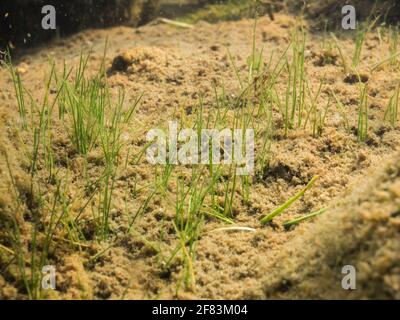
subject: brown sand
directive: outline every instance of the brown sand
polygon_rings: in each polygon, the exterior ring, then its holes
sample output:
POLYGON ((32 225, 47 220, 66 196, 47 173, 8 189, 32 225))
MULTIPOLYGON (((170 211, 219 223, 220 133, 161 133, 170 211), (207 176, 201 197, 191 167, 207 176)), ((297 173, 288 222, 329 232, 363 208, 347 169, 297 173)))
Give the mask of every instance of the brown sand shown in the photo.
MULTIPOLYGON (((52 292, 49 298, 139 299, 146 298, 207 298, 211 299, 300 297, 305 298, 399 298, 399 220, 397 215, 399 194, 399 127, 392 129, 382 121, 385 108, 398 82, 399 71, 386 68, 370 72, 368 67, 388 56, 387 42, 380 43, 376 33, 371 33, 367 38, 362 55, 361 71, 368 78, 370 113, 369 139, 364 143, 358 143, 354 133, 357 122, 359 85, 347 81, 336 55, 331 56, 322 47, 323 36, 310 34, 307 40, 306 69, 313 88, 317 88, 321 78, 325 77, 329 85, 343 103, 352 129, 351 134, 344 130, 342 117, 335 107, 331 109, 322 138, 313 138, 308 130, 299 130, 285 138, 278 116, 272 146, 271 164, 252 185, 249 204, 235 203, 237 225, 255 228, 257 232, 210 232, 225 224, 216 220, 207 220, 197 245, 197 254, 194 265, 196 282, 192 289, 176 288, 182 277, 179 258, 168 273, 163 270, 160 257, 150 244, 159 243, 167 256, 178 242, 171 223, 175 213, 169 199, 175 196, 174 184, 170 185, 166 196, 153 198, 145 214, 135 222, 134 234, 124 235, 128 219, 146 198, 146 191, 131 196, 135 183, 144 186, 152 179, 153 168, 144 162, 138 165, 130 162, 118 175, 114 197, 111 226, 117 236, 114 242, 100 244, 89 237, 81 251, 64 241, 55 239, 55 251, 51 258, 58 271, 58 291, 52 292), (315 186, 270 226, 260 226, 259 219, 301 189, 314 174, 320 177, 315 186), (353 292, 341 290, 341 266, 352 263, 359 271, 359 288, 353 292), (325 206, 333 208, 327 213, 288 231, 281 227, 282 222, 325 206), (90 258, 104 251, 96 260, 90 258)), ((200 22, 192 29, 180 29, 165 25, 148 26, 137 29, 121 27, 104 30, 89 30, 26 55, 19 63, 20 72, 27 87, 38 100, 43 92, 42 78, 49 70, 47 56, 53 57, 60 68, 63 58, 70 65, 76 65, 80 51, 94 47, 89 69, 94 72, 100 65, 105 37, 109 38, 108 58, 109 82, 115 88, 122 85, 129 99, 144 91, 145 95, 131 127, 126 130, 124 137, 133 155, 144 144, 146 132, 151 128, 165 128, 168 120, 181 118, 181 108, 188 112, 198 104, 199 92, 203 92, 207 112, 212 112, 212 83, 223 84, 228 95, 236 95, 239 88, 226 48, 230 51, 242 73, 246 72, 246 58, 251 54, 253 20, 212 24, 200 22)), ((0 70, 0 146, 0 243, 9 248, 10 243, 3 232, 7 215, 15 215, 22 226, 22 236, 27 249, 32 225, 29 217, 35 214, 36 200, 29 187, 29 160, 24 152, 32 143, 32 137, 21 132, 15 124, 18 116, 12 85, 5 70, 0 70), (15 200, 3 152, 8 154, 19 194, 25 195, 25 211, 15 211, 15 200)), ((58 168, 63 172, 69 171, 69 195, 73 212, 85 202, 82 158, 74 153, 63 123, 54 119, 54 146, 58 168), (68 157, 70 163, 68 170, 64 164, 68 157)), ((264 46, 266 60, 272 50, 282 52, 288 43, 294 18, 284 15, 276 15, 275 20, 260 18, 256 38, 258 47, 264 46)), ((6 254, 0 250, 0 298, 26 298, 14 265, 6 266, 6 254)), ((89 155, 88 173, 92 178, 99 175, 102 160, 96 150, 89 155)), ((345 39, 339 41, 346 56, 350 62, 354 44, 345 39)), ((55 187, 45 179, 47 173, 42 169, 40 185, 51 194, 55 187)), ((325 106, 328 92, 326 87, 319 104, 325 106)), ((278 88, 284 90, 287 81, 280 79, 278 88)))

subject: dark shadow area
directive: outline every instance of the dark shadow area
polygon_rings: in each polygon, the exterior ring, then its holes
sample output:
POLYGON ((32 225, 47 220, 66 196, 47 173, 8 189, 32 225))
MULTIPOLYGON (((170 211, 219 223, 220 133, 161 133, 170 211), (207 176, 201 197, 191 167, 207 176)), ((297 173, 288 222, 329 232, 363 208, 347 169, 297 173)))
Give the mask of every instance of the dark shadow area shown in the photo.
POLYGON ((312 0, 305 0, 301 1, 295 0, 285 0, 288 11, 294 14, 303 13, 311 26, 310 31, 313 32, 318 32, 322 30, 337 30, 341 29, 342 13, 342 8, 346 5, 352 5, 356 10, 357 23, 367 20, 371 22, 375 20, 379 23, 384 23, 396 25, 400 22, 400 1, 396 0, 312 0))
POLYGON ((194 1, 192 2, 182 2, 182 3, 178 1, 161 1, 159 8, 158 14, 159 16, 171 19, 176 19, 185 15, 196 12, 199 9, 203 7, 203 6, 207 3, 203 1, 203 3, 194 1))
POLYGON ((13 53, 22 49, 30 48, 54 38, 66 36, 87 28, 101 28, 125 24, 136 25, 143 24, 149 21, 157 7, 158 0, 72 0, 68 1, 58 0, 6 0, 0 2, 0 50, 4 51, 8 46, 13 53), (42 19, 46 16, 41 12, 44 5, 52 5, 56 10, 56 30, 44 30, 42 27, 42 19))

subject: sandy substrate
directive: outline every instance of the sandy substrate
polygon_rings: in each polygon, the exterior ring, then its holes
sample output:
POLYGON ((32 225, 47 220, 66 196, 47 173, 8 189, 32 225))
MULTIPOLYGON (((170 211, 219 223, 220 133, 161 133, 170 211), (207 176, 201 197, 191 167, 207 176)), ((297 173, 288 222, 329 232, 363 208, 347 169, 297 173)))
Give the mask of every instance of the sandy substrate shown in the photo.
MULTIPOLYGON (((55 239, 55 250, 49 259, 57 268, 57 291, 46 293, 48 298, 88 299, 199 298, 203 299, 280 298, 399 298, 400 281, 399 220, 399 127, 393 128, 383 121, 385 109, 398 83, 399 69, 381 68, 371 73, 370 67, 388 57, 388 44, 380 41, 376 32, 368 35, 362 52, 361 73, 368 80, 369 106, 369 136, 365 143, 357 142, 356 130, 360 87, 344 74, 338 55, 329 60, 323 46, 324 36, 309 33, 306 47, 306 70, 314 91, 323 77, 327 83, 317 104, 325 106, 329 92, 333 90, 344 106, 350 125, 350 132, 345 131, 343 118, 336 107, 331 108, 321 137, 313 138, 309 129, 290 132, 286 138, 278 115, 275 120, 276 129, 272 141, 270 166, 262 170, 251 186, 249 203, 234 202, 236 225, 255 228, 255 232, 211 232, 226 225, 219 220, 207 219, 197 244, 197 253, 194 265, 195 282, 192 288, 176 287, 181 282, 182 270, 179 258, 167 273, 163 268, 160 256, 151 244, 159 244, 166 256, 172 251, 178 242, 171 222, 174 217, 174 208, 170 200, 175 198, 176 185, 172 181, 165 195, 153 198, 143 216, 135 222, 133 234, 125 235, 127 222, 147 196, 147 191, 131 194, 136 185, 145 187, 153 178, 153 169, 144 159, 138 165, 132 160, 119 172, 114 194, 111 226, 116 236, 113 241, 100 243, 89 237, 80 251, 68 242, 55 239), (320 176, 314 187, 271 225, 261 226, 259 219, 300 190, 315 175, 320 176), (359 283, 356 291, 346 291, 341 288, 341 267, 350 263, 357 268, 359 283), (282 222, 328 205, 331 209, 325 214, 289 230, 282 228, 282 222), (101 252, 97 259, 90 259, 101 252)), ((213 83, 225 87, 226 95, 235 97, 239 91, 239 85, 227 52, 227 47, 242 74, 246 72, 246 59, 251 53, 253 20, 212 24, 202 22, 196 24, 193 29, 181 29, 166 25, 147 26, 137 29, 121 27, 104 30, 86 31, 25 55, 17 66, 27 87, 38 100, 43 92, 43 78, 49 70, 48 57, 54 58, 59 68, 66 59, 67 65, 76 66, 81 50, 94 49, 88 68, 93 72, 99 68, 106 36, 108 40, 107 65, 110 69, 107 79, 114 91, 123 86, 129 101, 142 92, 144 97, 131 125, 124 133, 125 153, 135 154, 145 142, 146 132, 151 128, 164 128, 169 120, 182 118, 198 105, 199 93, 203 93, 206 112, 213 112, 213 83), (123 58, 112 67, 112 62, 119 55, 123 58)), ((8 214, 14 214, 22 227, 21 235, 28 249, 32 224, 29 218, 35 211, 34 197, 29 190, 29 160, 24 152, 32 143, 32 137, 18 130, 18 114, 12 85, 6 70, 0 71, 0 217, 4 222, 8 214), (19 193, 25 195, 26 211, 17 212, 4 155, 6 151, 19 193)), ((54 118, 54 148, 58 170, 69 173, 69 194, 75 214, 86 200, 84 191, 83 159, 73 151, 63 123, 54 118)), ((274 21, 264 17, 259 20, 256 36, 257 47, 263 47, 267 62, 271 51, 282 52, 288 45, 294 18, 277 14, 274 21)), ((6 265, 6 253, 0 251, 0 299, 27 298, 14 268, 6 265)), ((101 154, 95 149, 89 156, 87 170, 92 178, 101 173, 101 154)), ((345 56, 350 62, 355 43, 343 36, 339 41, 345 56)), ((50 193, 56 188, 45 180, 46 173, 44 168, 40 174, 42 187, 50 193)), ((9 248, 7 236, 0 229, 0 243, 9 248)), ((288 79, 279 79, 278 88, 284 90, 288 79)), ((256 143, 256 153, 262 148, 256 143)), ((60 231, 59 238, 66 236, 60 231)))

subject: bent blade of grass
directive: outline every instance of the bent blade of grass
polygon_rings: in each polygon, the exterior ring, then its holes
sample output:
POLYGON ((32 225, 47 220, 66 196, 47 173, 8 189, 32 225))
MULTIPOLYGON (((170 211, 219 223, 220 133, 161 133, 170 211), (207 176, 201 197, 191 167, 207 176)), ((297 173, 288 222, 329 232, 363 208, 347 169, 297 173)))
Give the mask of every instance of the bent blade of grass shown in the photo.
POLYGON ((322 209, 315 211, 301 217, 295 219, 289 220, 284 222, 283 225, 286 228, 288 228, 294 225, 296 225, 302 222, 310 219, 324 213, 329 209, 327 208, 322 208, 322 209))
POLYGON ((371 72, 372 72, 379 68, 388 63, 392 63, 392 61, 396 59, 399 55, 400 57, 400 52, 396 52, 398 53, 393 54, 388 57, 377 63, 371 67, 371 72))
POLYGON ((273 218, 279 215, 285 211, 288 208, 296 201, 302 197, 305 193, 305 192, 311 188, 316 180, 317 180, 318 176, 314 176, 302 190, 292 197, 285 202, 285 203, 274 210, 266 216, 259 221, 263 224, 269 223, 268 222, 272 221, 273 218))
POLYGON ((0 249, 8 253, 9 254, 14 256, 15 254, 15 252, 7 247, 1 244, 0 245, 0 249))
POLYGON ((231 226, 233 227, 225 227, 214 229, 206 233, 205 234, 222 231, 239 231, 252 232, 256 232, 256 229, 249 227, 231 226))
MULTIPOLYGON (((211 217, 213 217, 222 221, 230 224, 234 224, 234 221, 228 217, 223 214, 220 213, 210 208, 209 210, 205 210, 199 211, 202 213, 207 215, 211 217)), ((223 211, 224 209, 222 208, 219 210, 223 211)))

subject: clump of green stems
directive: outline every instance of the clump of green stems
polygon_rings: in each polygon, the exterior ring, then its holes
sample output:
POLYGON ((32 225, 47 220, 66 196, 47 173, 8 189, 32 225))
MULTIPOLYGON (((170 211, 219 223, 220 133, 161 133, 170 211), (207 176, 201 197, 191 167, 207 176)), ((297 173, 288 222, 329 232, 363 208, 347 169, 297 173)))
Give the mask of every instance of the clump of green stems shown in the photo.
MULTIPOLYGON (((226 221, 230 221, 228 217, 232 216, 234 196, 237 190, 238 178, 236 172, 237 164, 230 164, 228 175, 232 179, 224 179, 222 180, 224 192, 224 200, 221 207, 217 202, 215 195, 215 189, 217 188, 217 184, 213 182, 210 186, 211 202, 211 207, 208 214, 226 221)), ((195 129, 197 130, 199 139, 198 142, 198 148, 201 149, 201 133, 203 129, 213 125, 214 128, 218 127, 223 124, 218 122, 226 119, 226 112, 223 119, 219 118, 214 119, 216 120, 212 124, 212 115, 209 114, 206 121, 204 121, 203 104, 203 100, 201 99, 196 115, 195 129)), ((210 179, 213 181, 218 181, 218 177, 221 173, 220 166, 212 163, 213 155, 213 148, 211 148, 212 142, 210 136, 208 146, 210 151, 209 158, 209 162, 208 166, 210 179)), ((234 129, 239 127, 240 118, 243 116, 243 109, 233 110, 233 119, 232 123, 229 127, 234 129)), ((247 194, 248 181, 242 178, 241 180, 244 191, 244 198, 246 198, 247 194)), ((232 153, 234 150, 224 150, 224 152, 232 153)), ((245 123, 243 132, 245 133, 246 125, 245 123)))
POLYGON ((258 53, 256 46, 256 39, 257 19, 257 15, 254 20, 253 32, 252 45, 252 52, 250 57, 248 57, 247 62, 249 70, 248 82, 251 83, 254 79, 257 76, 262 72, 264 64, 263 61, 263 49, 261 49, 258 53))
POLYGON ((305 56, 305 43, 306 39, 304 30, 299 31, 297 30, 293 33, 292 40, 292 62, 286 61, 286 66, 289 78, 285 98, 284 108, 283 112, 285 125, 285 135, 287 136, 289 129, 293 129, 296 127, 300 127, 302 123, 302 114, 304 109, 305 95, 305 72, 304 68, 305 56), (296 111, 297 113, 297 124, 295 121, 296 111))
POLYGON ((399 35, 399 30, 397 25, 396 27, 390 28, 389 31, 390 35, 389 42, 389 57, 388 57, 377 63, 371 67, 371 71, 374 71, 379 68, 383 66, 388 64, 393 68, 397 68, 399 65, 398 57, 400 54, 398 51, 399 35))
MULTIPOLYGON (((229 224, 233 224, 232 216, 234 200, 237 192, 238 182, 239 178, 236 173, 237 165, 231 164, 228 169, 220 164, 213 164, 211 160, 213 156, 210 151, 210 163, 206 166, 200 165, 192 168, 189 182, 184 177, 177 175, 176 180, 177 190, 175 194, 175 217, 173 224, 178 239, 178 243, 171 253, 169 259, 163 259, 163 267, 168 269, 180 252, 183 265, 182 282, 185 287, 189 288, 193 286, 195 282, 195 277, 193 265, 195 258, 197 240, 200 236, 205 217, 214 218, 229 224), (217 195, 222 192, 221 202, 217 195)), ((194 116, 195 117, 194 129, 200 133, 202 129, 213 125, 217 126, 226 120, 227 113, 223 112, 224 116, 220 113, 213 120, 210 114, 205 119, 202 102, 202 98, 194 116)), ((162 184, 165 188, 171 178, 171 174, 170 170, 166 170, 162 176, 162 184)), ((234 112, 233 123, 234 129, 239 125, 239 121, 243 118, 234 112)), ((247 190, 249 181, 242 180, 242 189, 247 190)), ((178 284, 177 290, 179 290, 180 284, 178 284)), ((246 191, 242 192, 246 195, 246 191)))
MULTIPOLYGON (((284 100, 282 103, 279 97, 279 94, 275 86, 275 82, 276 78, 275 77, 271 83, 271 90, 269 94, 271 98, 279 108, 279 109, 284 121, 284 126, 285 136, 287 136, 289 131, 290 130, 301 127, 303 120, 303 112, 305 109, 305 100, 306 96, 305 83, 305 47, 306 37, 303 29, 296 29, 292 35, 292 40, 288 48, 292 47, 292 59, 290 61, 287 55, 287 50, 283 52, 285 60, 284 67, 288 74, 287 85, 284 95, 284 100)), ((278 76, 281 72, 280 70, 277 73, 278 76)))
POLYGON ((312 187, 316 180, 317 180, 318 176, 314 176, 308 183, 304 188, 295 195, 289 199, 283 204, 271 212, 260 220, 261 223, 264 224, 268 223, 274 219, 277 216, 281 214, 287 209, 295 202, 299 199, 312 187))
POLYGON ((90 54, 85 57, 81 56, 79 66, 76 72, 74 83, 66 82, 64 86, 65 92, 62 102, 59 107, 60 113, 60 117, 63 117, 65 111, 69 117, 72 123, 72 127, 70 132, 70 136, 77 150, 81 154, 86 154, 92 150, 96 145, 101 133, 105 126, 105 114, 110 107, 109 102, 110 102, 109 93, 104 82, 105 80, 104 75, 101 71, 94 79, 87 79, 85 76, 85 71, 90 54))
MULTIPOLYGON (((55 75, 55 64, 51 63, 51 72, 45 81, 43 99, 40 106, 24 86, 20 76, 11 63, 10 55, 6 58, 6 66, 10 72, 16 94, 20 117, 23 124, 22 128, 26 131, 31 130, 33 137, 32 151, 27 153, 30 163, 30 193, 33 197, 28 199, 18 193, 7 154, 5 156, 7 165, 17 204, 15 212, 28 210, 32 216, 32 229, 30 241, 30 250, 26 251, 25 241, 22 237, 20 227, 16 217, 11 216, 7 228, 14 250, 10 251, 14 256, 19 274, 29 299, 38 299, 42 297, 41 281, 42 277, 42 267, 47 264, 49 254, 57 225, 61 223, 68 209, 68 202, 65 196, 66 185, 62 181, 55 169, 52 141, 52 113, 59 94, 50 102, 50 88, 55 75), (36 180, 39 163, 43 164, 49 175, 48 182, 55 186, 55 191, 44 194, 36 180), (27 97, 30 101, 30 122, 28 125, 25 106, 27 97), (44 237, 39 237, 39 228, 44 237), (30 255, 30 259, 26 259, 26 255, 30 255)), ((22 147, 26 152, 26 146, 22 147)))
POLYGON ((85 56, 81 53, 79 64, 73 81, 69 80, 72 69, 68 71, 65 65, 61 77, 56 78, 60 88, 59 113, 59 118, 63 119, 66 114, 70 118, 69 135, 78 153, 85 155, 96 147, 100 146, 104 157, 105 167, 95 189, 99 192, 97 211, 93 213, 98 237, 103 240, 109 238, 109 216, 112 206, 112 199, 115 186, 115 180, 119 163, 120 152, 123 145, 121 139, 123 128, 130 123, 135 110, 143 96, 141 94, 131 105, 125 108, 125 94, 119 89, 117 102, 114 103, 106 78, 105 65, 105 50, 100 69, 96 76, 90 79, 85 75, 90 54, 85 56))
MULTIPOLYGON (((192 177, 191 186, 186 191, 184 186, 183 181, 178 178, 177 185, 178 189, 176 195, 176 215, 173 224, 175 230, 178 237, 179 243, 176 250, 181 250, 184 268, 183 276, 185 286, 189 289, 195 281, 193 263, 195 255, 196 244, 200 234, 200 227, 203 223, 205 217, 200 212, 202 206, 207 192, 202 185, 198 185, 200 177, 195 174, 192 177), (187 199, 187 207, 185 205, 187 199)), ((170 258, 170 259, 174 257, 175 251, 170 258)))
POLYGON ((361 28, 357 33, 356 35, 355 44, 355 50, 353 56, 352 62, 352 66, 354 69, 358 68, 360 60, 362 49, 365 39, 367 30, 365 28, 361 28))
POLYGON ((367 139, 368 133, 368 94, 367 85, 363 84, 360 87, 360 99, 358 116, 357 137, 357 138, 359 142, 363 142, 367 139))
MULTIPOLYGON (((175 207, 175 217, 173 221, 173 226, 177 237, 178 243, 169 255, 165 255, 161 249, 161 244, 157 245, 145 239, 143 240, 154 249, 159 255, 164 269, 168 270, 177 258, 180 256, 183 267, 182 274, 182 281, 178 281, 177 290, 183 285, 187 288, 193 287, 195 281, 195 277, 193 265, 195 258, 197 240, 200 236, 205 217, 215 218, 227 223, 234 223, 225 213, 225 209, 232 207, 227 199, 224 208, 219 207, 216 194, 218 188, 218 184, 222 181, 222 170, 219 165, 215 165, 211 162, 206 166, 200 165, 192 167, 189 180, 184 172, 180 173, 174 171, 176 165, 170 163, 168 158, 166 165, 156 167, 155 170, 154 188, 151 188, 148 196, 139 208, 136 214, 130 222, 128 232, 137 233, 134 229, 134 223, 137 217, 143 214, 151 199, 158 195, 164 198, 175 207), (174 195, 174 200, 170 198, 169 185, 174 176, 176 180, 174 195)), ((203 101, 200 97, 200 102, 198 107, 192 117, 194 118, 194 125, 193 129, 199 132, 204 128, 212 125, 212 116, 210 115, 205 119, 203 111, 203 101)), ((219 111, 214 120, 214 125, 221 121, 222 122, 226 119, 227 111, 225 108, 225 103, 218 99, 219 111)), ((182 116, 180 126, 184 127, 188 124, 183 122, 187 118, 182 116)), ((231 199, 232 192, 229 192, 229 196, 225 198, 231 199)), ((212 159, 212 153, 209 158, 212 159)), ((234 190, 234 188, 228 190, 234 190)))
POLYGON ((33 187, 33 179, 37 170, 39 160, 44 159, 45 165, 51 177, 55 177, 51 127, 54 107, 58 102, 59 118, 63 119, 66 114, 71 122, 65 121, 71 140, 78 153, 85 155, 95 147, 100 146, 104 157, 105 167, 95 189, 99 194, 98 213, 93 215, 98 227, 97 235, 102 239, 106 239, 109 234, 109 213, 111 209, 111 204, 120 151, 122 147, 121 137, 124 126, 128 125, 142 96, 136 98, 131 106, 125 109, 125 97, 123 92, 119 91, 117 103, 113 102, 109 88, 106 81, 105 70, 105 52, 99 72, 94 78, 90 79, 86 76, 87 65, 90 55, 85 56, 81 54, 79 64, 75 74, 74 80, 70 80, 72 68, 68 70, 65 64, 61 76, 56 73, 55 64, 51 62, 51 71, 49 77, 46 81, 44 97, 42 104, 39 108, 31 95, 23 86, 21 79, 12 66, 8 66, 15 85, 17 99, 21 112, 21 118, 26 119, 25 112, 25 102, 24 93, 28 95, 31 101, 32 117, 33 148, 31 158, 32 189, 33 187), (57 87, 57 95, 50 103, 50 87, 54 80, 57 87), (34 114, 38 114, 39 122, 33 121, 34 114))
POLYGON ((306 80, 306 86, 310 101, 310 106, 307 111, 305 120, 304 125, 305 130, 309 121, 312 127, 312 133, 313 137, 321 136, 325 125, 326 118, 330 105, 331 101, 331 97, 329 95, 327 104, 323 111, 319 110, 317 106, 317 101, 320 96, 321 92, 324 82, 325 81, 321 80, 317 92, 313 96, 308 80, 306 80))
POLYGON ((14 67, 12 63, 11 56, 9 52, 7 52, 5 56, 5 62, 4 62, 11 75, 17 101, 19 114, 23 129, 27 131, 27 112, 25 102, 25 92, 20 75, 14 67))
MULTIPOLYGON (((17 265, 17 269, 29 299, 40 299, 43 293, 41 284, 43 275, 42 268, 48 264, 49 255, 52 249, 52 243, 55 235, 55 231, 65 214, 67 205, 65 195, 65 190, 66 186, 61 179, 57 179, 56 184, 55 191, 51 193, 50 199, 48 203, 44 200, 43 194, 39 187, 37 190, 37 208, 31 210, 32 218, 32 228, 30 242, 30 251, 26 252, 26 246, 22 238, 21 231, 17 218, 13 215, 10 217, 10 221, 6 221, 8 233, 14 250, 7 251, 13 255, 17 265), (44 234, 44 238, 39 238, 39 232, 39 228, 44 228, 40 232, 44 234), (25 258, 28 253, 31 259, 25 258)), ((27 209, 24 203, 23 198, 19 192, 13 175, 7 154, 5 155, 6 162, 16 202, 15 212, 20 212, 27 209)))
POLYGON ((400 85, 398 85, 393 95, 390 99, 384 115, 384 121, 388 121, 393 128, 397 125, 398 117, 399 96, 400 94, 400 85))
POLYGON ((195 282, 195 278, 193 264, 195 258, 196 244, 201 232, 201 228, 204 222, 205 215, 219 218, 223 221, 227 221, 224 217, 210 207, 206 205, 206 199, 211 193, 220 178, 220 173, 216 174, 208 178, 204 178, 205 167, 194 167, 192 172, 188 187, 186 187, 183 179, 177 176, 177 188, 175 204, 175 218, 173 223, 179 242, 164 265, 165 268, 169 268, 179 252, 181 252, 184 267, 183 274, 183 282, 186 288, 192 287, 195 282))
POLYGON ((352 64, 352 69, 357 70, 359 66, 361 56, 362 48, 364 44, 367 33, 375 26, 379 18, 378 16, 374 21, 370 22, 370 20, 369 20, 362 26, 358 25, 358 30, 356 34, 355 43, 355 50, 353 55, 352 64))
POLYGON ((10 73, 14 86, 19 113, 22 124, 22 129, 25 131, 32 130, 33 140, 32 152, 27 153, 31 163, 30 168, 30 172, 33 178, 37 169, 39 158, 43 160, 45 166, 49 173, 49 181, 54 177, 54 158, 52 146, 52 136, 51 131, 53 110, 59 96, 59 94, 57 94, 53 101, 50 101, 50 91, 51 84, 55 76, 55 66, 54 62, 50 62, 51 68, 48 78, 44 80, 44 91, 43 100, 39 106, 36 101, 25 87, 19 74, 12 64, 11 58, 8 52, 6 56, 5 64, 10 73), (27 112, 26 107, 27 101, 30 101, 30 124, 27 120, 27 112))
POLYGON ((99 200, 100 230, 100 237, 104 240, 108 238, 109 232, 109 218, 116 175, 119 162, 119 157, 122 146, 121 138, 123 126, 129 124, 136 108, 141 98, 136 99, 134 104, 126 111, 123 111, 124 103, 124 93, 120 91, 117 104, 111 110, 111 114, 106 115, 109 120, 105 120, 103 129, 101 127, 100 135, 101 145, 105 162, 105 166, 103 178, 101 182, 100 192, 101 196, 99 200))
POLYGON ((50 90, 51 84, 56 74, 54 62, 51 62, 51 70, 48 78, 45 82, 45 89, 43 101, 41 106, 37 106, 31 94, 27 91, 31 102, 32 118, 36 112, 40 121, 37 125, 32 121, 34 139, 33 146, 31 170, 31 174, 34 175, 37 168, 37 161, 41 158, 44 160, 45 166, 49 173, 49 180, 53 179, 55 174, 54 169, 55 171, 54 157, 52 143, 52 135, 51 131, 52 127, 52 120, 53 110, 59 96, 59 92, 50 104, 50 90), (38 154, 41 148, 41 155, 38 154))

